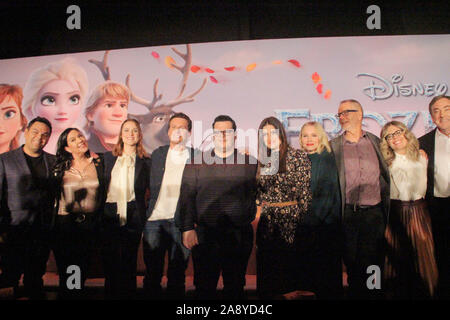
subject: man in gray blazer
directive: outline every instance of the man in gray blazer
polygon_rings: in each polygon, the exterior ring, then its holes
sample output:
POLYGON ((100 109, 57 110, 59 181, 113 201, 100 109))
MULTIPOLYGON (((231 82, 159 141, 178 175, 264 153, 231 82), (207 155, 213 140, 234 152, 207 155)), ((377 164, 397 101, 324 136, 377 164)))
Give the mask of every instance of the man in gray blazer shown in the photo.
POLYGON ((55 161, 55 157, 43 151, 51 134, 51 123, 45 118, 38 117, 30 121, 24 133, 25 142, 23 146, 0 155, 0 227, 5 237, 5 251, 2 257, 2 273, 0 277, 0 288, 12 287, 17 288, 22 272, 24 276, 23 281, 26 293, 31 298, 42 298, 43 281, 41 277, 45 274, 49 250, 45 240, 45 235, 50 226, 51 218, 52 199, 49 182, 50 175, 55 161))
MULTIPOLYGON (((374 272, 367 273, 367 268, 372 265, 377 265, 382 271, 384 258, 383 248, 384 242, 384 233, 389 211, 390 182, 388 170, 379 148, 380 139, 372 134, 362 130, 363 110, 361 104, 357 101, 352 99, 342 101, 339 106, 337 117, 344 131, 342 135, 332 140, 331 145, 334 153, 339 174, 342 208, 342 216, 344 236, 344 261, 347 271, 349 288, 348 295, 350 299, 375 299, 383 297, 382 289, 368 289, 367 280, 374 272)), ((381 280, 382 272, 378 275, 381 280)))

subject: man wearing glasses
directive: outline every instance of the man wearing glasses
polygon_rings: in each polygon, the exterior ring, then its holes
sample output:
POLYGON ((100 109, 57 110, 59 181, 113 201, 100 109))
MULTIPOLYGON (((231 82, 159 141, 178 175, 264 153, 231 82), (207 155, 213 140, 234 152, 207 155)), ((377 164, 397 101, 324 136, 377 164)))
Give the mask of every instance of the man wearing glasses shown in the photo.
POLYGON ((183 243, 188 249, 192 249, 192 254, 194 269, 194 283, 198 299, 215 299, 218 280, 221 272, 223 280, 223 299, 244 299, 245 275, 249 257, 253 246, 253 230, 251 224, 255 217, 256 211, 256 159, 247 155, 239 153, 235 148, 236 132, 236 125, 233 119, 226 115, 222 115, 215 118, 213 125, 213 133, 214 149, 203 153, 201 164, 186 165, 181 188, 180 204, 180 214, 177 223, 183 233, 183 243))
POLYGON ((441 95, 433 98, 429 104, 429 110, 432 120, 437 127, 419 139, 420 145, 428 155, 427 183, 426 198, 429 204, 430 214, 432 222, 432 228, 435 244, 437 261, 439 273, 439 282, 437 292, 439 298, 449 299, 450 295, 450 218, 449 210, 450 204, 450 170, 449 166, 450 160, 450 96, 441 95))
POLYGON ((384 257, 382 248, 386 223, 388 218, 389 206, 389 173, 379 148, 380 139, 372 134, 362 130, 363 110, 361 105, 358 101, 352 99, 342 101, 339 106, 337 117, 344 132, 341 136, 337 137, 330 142, 334 153, 339 174, 342 204, 344 240, 344 261, 347 271, 349 288, 348 295, 349 299, 376 299, 382 297, 382 290, 370 290, 367 285, 367 279, 372 273, 367 274, 367 268, 372 265, 378 266, 382 269, 384 257))

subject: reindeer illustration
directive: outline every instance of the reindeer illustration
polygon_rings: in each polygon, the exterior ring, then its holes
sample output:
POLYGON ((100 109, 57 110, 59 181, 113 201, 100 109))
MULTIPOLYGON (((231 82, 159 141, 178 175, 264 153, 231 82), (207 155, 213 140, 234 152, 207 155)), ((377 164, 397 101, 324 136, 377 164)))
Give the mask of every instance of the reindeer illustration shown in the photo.
MULTIPOLYGON (((139 104, 144 106, 148 109, 148 113, 142 115, 136 114, 128 113, 128 117, 138 120, 141 125, 143 134, 143 141, 146 151, 150 153, 158 147, 169 143, 169 139, 167 135, 168 123, 171 115, 174 113, 173 108, 180 104, 193 102, 196 95, 203 90, 207 82, 207 78, 204 79, 200 87, 195 91, 187 96, 182 96, 184 95, 190 71, 192 59, 192 53, 190 44, 186 44, 186 53, 183 53, 173 47, 171 49, 184 60, 184 65, 180 66, 174 63, 170 63, 172 67, 181 72, 182 76, 181 85, 177 96, 172 100, 165 102, 161 102, 164 94, 158 94, 158 88, 159 78, 156 79, 153 86, 153 99, 149 101, 134 94, 130 86, 130 73, 126 78, 126 84, 131 93, 131 100, 139 104)), ((110 80, 110 70, 107 62, 109 50, 105 52, 102 61, 91 59, 87 60, 97 66, 102 74, 105 80, 110 80)))

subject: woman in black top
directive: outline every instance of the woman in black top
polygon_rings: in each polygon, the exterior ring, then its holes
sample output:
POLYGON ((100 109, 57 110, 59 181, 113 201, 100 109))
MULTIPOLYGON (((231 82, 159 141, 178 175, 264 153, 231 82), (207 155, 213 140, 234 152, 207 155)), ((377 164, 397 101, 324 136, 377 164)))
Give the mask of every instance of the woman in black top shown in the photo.
POLYGON ((307 152, 311 163, 311 182, 312 202, 309 212, 304 218, 298 231, 300 240, 298 244, 299 256, 299 270, 301 289, 313 291, 318 299, 334 299, 342 297, 342 276, 340 219, 341 203, 337 168, 326 134, 322 126, 317 122, 308 122, 303 125, 299 136, 301 149, 307 152))

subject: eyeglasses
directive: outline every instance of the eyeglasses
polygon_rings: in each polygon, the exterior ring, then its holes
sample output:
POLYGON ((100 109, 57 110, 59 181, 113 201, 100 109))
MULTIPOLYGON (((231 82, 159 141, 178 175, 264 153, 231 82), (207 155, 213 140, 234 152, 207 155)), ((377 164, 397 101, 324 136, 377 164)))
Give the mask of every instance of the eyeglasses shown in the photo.
POLYGON ((226 130, 213 130, 213 135, 216 136, 221 136, 225 135, 226 136, 230 136, 234 135, 235 131, 232 129, 228 129, 226 130))
POLYGON ((400 129, 391 134, 386 135, 385 137, 386 141, 389 141, 399 136, 403 133, 403 130, 400 129))
POLYGON ((342 116, 348 116, 349 113, 354 112, 358 112, 358 110, 348 109, 350 110, 345 110, 339 113, 335 114, 335 117, 339 119, 342 116))

